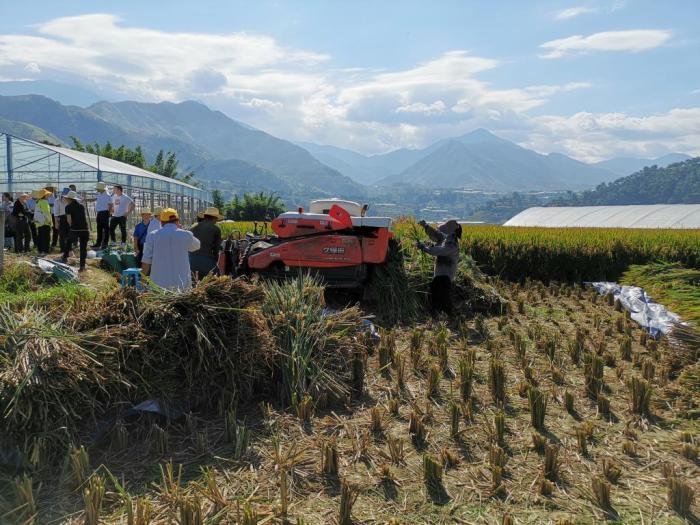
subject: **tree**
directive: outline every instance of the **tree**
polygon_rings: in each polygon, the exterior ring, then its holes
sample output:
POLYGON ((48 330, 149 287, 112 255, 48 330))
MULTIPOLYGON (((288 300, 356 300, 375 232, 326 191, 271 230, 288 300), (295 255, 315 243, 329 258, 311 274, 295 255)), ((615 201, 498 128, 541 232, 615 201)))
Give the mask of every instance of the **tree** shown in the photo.
POLYGON ((184 174, 178 173, 178 160, 175 152, 165 152, 161 149, 156 156, 154 163, 150 165, 147 162, 141 146, 139 145, 133 149, 124 145, 114 148, 108 140, 102 147, 99 143, 89 144, 83 144, 77 137, 71 136, 74 150, 90 153, 122 162, 156 173, 163 176, 181 181, 186 183, 193 184, 194 172, 191 171, 184 174))
POLYGON ((212 192, 212 198, 213 204, 216 208, 220 210, 224 210, 226 205, 222 194, 220 190, 216 189, 215 188, 212 192))
POLYGON ((231 202, 225 206, 225 214, 228 219, 248 221, 270 221, 285 210, 283 203, 278 196, 273 193, 267 194, 262 191, 258 193, 248 193, 244 194, 242 200, 236 195, 231 202))

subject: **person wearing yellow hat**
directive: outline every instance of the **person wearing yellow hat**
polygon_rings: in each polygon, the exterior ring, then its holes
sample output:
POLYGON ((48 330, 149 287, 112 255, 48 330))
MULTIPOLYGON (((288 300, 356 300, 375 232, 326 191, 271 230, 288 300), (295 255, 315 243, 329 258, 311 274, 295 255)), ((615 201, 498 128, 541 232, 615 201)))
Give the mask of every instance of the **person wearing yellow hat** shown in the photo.
POLYGON ((139 223, 137 223, 134 229, 133 234, 134 245, 136 249, 136 255, 137 261, 140 265, 142 257, 144 245, 148 231, 148 227, 152 219, 152 212, 149 210, 142 210, 140 214, 142 219, 139 223))
POLYGON ((203 218, 192 227, 192 232, 196 238, 200 240, 200 248, 196 251, 190 254, 190 265, 193 272, 200 278, 201 278, 215 271, 222 239, 221 229, 216 225, 217 221, 223 219, 223 215, 220 214, 218 209, 214 207, 210 207, 200 213, 203 218))
POLYGON ((170 208, 166 208, 160 213, 161 229, 147 235, 144 247, 141 266, 144 274, 149 275, 153 283, 164 289, 175 291, 184 291, 190 289, 192 285, 191 271, 188 254, 200 248, 200 242, 190 231, 179 228, 179 216, 177 210, 170 208))
POLYGON ((40 256, 46 255, 50 250, 52 227, 53 229, 53 219, 48 198, 53 195, 50 191, 43 189, 38 189, 31 193, 36 202, 34 214, 34 220, 37 230, 37 250, 40 256))

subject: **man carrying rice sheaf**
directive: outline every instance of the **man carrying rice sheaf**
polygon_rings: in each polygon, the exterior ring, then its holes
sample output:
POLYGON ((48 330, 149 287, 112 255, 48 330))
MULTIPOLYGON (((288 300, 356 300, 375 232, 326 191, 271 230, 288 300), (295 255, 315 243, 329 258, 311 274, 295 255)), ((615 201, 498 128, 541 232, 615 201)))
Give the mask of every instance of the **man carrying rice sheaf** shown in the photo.
POLYGON ((425 244, 421 241, 416 241, 416 248, 436 258, 434 270, 434 275, 430 288, 430 304, 434 313, 443 312, 450 316, 453 314, 452 291, 452 284, 457 270, 459 259, 459 240, 462 234, 462 228, 456 220, 449 220, 435 229, 423 220, 419 224, 423 227, 427 235, 435 243, 430 246, 425 244))

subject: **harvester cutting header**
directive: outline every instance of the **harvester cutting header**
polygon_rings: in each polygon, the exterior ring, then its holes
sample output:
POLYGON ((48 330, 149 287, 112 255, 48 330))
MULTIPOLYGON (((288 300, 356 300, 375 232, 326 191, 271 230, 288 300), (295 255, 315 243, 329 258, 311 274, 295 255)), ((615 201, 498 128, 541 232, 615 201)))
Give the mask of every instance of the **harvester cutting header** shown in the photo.
POLYGON ((272 221, 271 226, 274 235, 246 234, 245 238, 226 240, 224 254, 220 263, 224 273, 236 275, 260 274, 267 277, 280 278, 290 277, 303 273, 317 274, 324 280, 327 286, 339 288, 357 288, 365 284, 376 266, 385 264, 389 253, 389 242, 394 234, 390 231, 391 219, 387 217, 372 217, 366 215, 368 206, 356 202, 336 199, 312 201, 308 213, 303 208, 283 213, 272 221))

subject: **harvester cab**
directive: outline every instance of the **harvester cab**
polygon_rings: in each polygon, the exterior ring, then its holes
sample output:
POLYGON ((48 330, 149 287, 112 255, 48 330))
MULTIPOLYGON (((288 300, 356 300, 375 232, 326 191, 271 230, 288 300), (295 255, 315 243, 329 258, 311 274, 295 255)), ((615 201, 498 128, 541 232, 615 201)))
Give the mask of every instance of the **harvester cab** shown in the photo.
POLYGON ((368 206, 351 201, 337 199, 313 200, 308 212, 301 208, 283 213, 271 221, 272 235, 249 234, 243 239, 226 241, 224 249, 225 253, 224 273, 239 275, 259 274, 265 277, 282 279, 308 273, 318 275, 328 287, 345 288, 356 288, 365 284, 375 266, 385 264, 388 256, 389 240, 394 236, 390 230, 391 219, 387 217, 367 217, 368 206))

